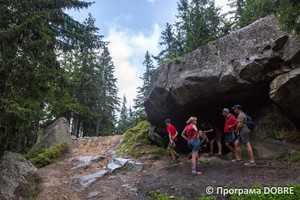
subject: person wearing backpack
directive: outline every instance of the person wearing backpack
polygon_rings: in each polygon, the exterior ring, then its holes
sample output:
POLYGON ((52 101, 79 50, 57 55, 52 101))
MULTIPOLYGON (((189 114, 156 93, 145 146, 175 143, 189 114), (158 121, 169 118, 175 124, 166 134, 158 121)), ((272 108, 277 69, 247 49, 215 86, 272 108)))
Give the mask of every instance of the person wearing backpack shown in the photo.
MULTIPOLYGON (((237 138, 235 131, 237 126, 237 120, 235 116, 231 114, 228 108, 223 108, 222 110, 222 114, 225 118, 225 124, 224 128, 225 138, 225 145, 232 153, 235 157, 235 153, 233 146, 232 148, 232 144, 234 144, 237 138)), ((234 157, 233 157, 234 160, 236 158, 234 157)))
POLYGON ((237 125, 236 132, 238 136, 238 138, 235 143, 235 155, 236 159, 231 160, 234 162, 240 162, 241 160, 241 150, 240 143, 242 143, 246 145, 247 150, 250 160, 249 162, 244 164, 244 165, 249 166, 254 166, 256 165, 253 154, 252 148, 250 142, 250 135, 251 131, 248 127, 247 124, 248 124, 247 120, 247 116, 242 110, 242 106, 238 105, 236 105, 233 107, 232 108, 237 115, 238 115, 237 119, 238 123, 237 125))

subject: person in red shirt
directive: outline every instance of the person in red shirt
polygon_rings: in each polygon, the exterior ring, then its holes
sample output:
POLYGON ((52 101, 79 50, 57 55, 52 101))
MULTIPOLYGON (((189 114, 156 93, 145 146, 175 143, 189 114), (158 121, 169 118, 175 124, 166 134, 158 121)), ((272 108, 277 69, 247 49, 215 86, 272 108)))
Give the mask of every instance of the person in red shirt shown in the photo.
POLYGON ((196 165, 199 158, 199 153, 200 142, 199 140, 200 134, 196 126, 197 122, 197 118, 195 117, 190 117, 188 121, 187 122, 188 125, 186 126, 181 135, 184 139, 188 141, 188 146, 191 150, 192 148, 192 157, 191 161, 192 173, 193 175, 197 175, 201 174, 201 172, 197 172, 196 169, 196 165))
POLYGON ((174 149, 176 145, 175 142, 177 142, 177 137, 178 133, 176 129, 172 124, 171 126, 171 121, 170 119, 166 119, 165 121, 167 128, 169 138, 169 142, 170 142, 168 146, 168 150, 169 150, 173 160, 172 160, 171 164, 177 163, 176 162, 176 161, 179 157, 179 156, 175 150, 174 149))
POLYGON ((229 109, 225 108, 222 109, 222 114, 225 118, 225 124, 224 128, 225 138, 225 145, 235 156, 235 152, 232 146, 232 143, 236 142, 237 136, 235 132, 237 125, 237 120, 235 116, 230 113, 229 109))

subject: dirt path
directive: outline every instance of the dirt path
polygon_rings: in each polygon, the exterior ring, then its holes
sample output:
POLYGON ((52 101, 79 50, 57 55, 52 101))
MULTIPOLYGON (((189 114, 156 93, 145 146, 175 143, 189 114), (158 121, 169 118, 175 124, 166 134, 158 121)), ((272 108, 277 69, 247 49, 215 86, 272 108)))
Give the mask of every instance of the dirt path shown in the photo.
MULTIPOLYGON (((170 196, 184 197, 188 200, 193 200, 203 194, 206 194, 205 190, 207 186, 212 186, 216 191, 216 187, 221 186, 225 187, 226 186, 231 187, 260 185, 265 186, 278 185, 282 185, 293 182, 294 183, 300 184, 300 167, 296 167, 291 165, 283 165, 271 166, 272 162, 268 161, 258 161, 256 166, 252 167, 247 167, 242 164, 244 163, 233 163, 227 160, 222 160, 218 158, 214 158, 207 162, 201 162, 199 169, 202 173, 200 176, 192 176, 191 171, 190 164, 177 164, 167 170, 162 171, 154 176, 148 176, 144 178, 140 185, 139 190, 140 193, 138 197, 132 199, 152 199, 148 192, 159 190, 163 194, 167 194, 170 196)), ((221 195, 215 195, 219 199, 226 199, 221 195)))
MULTIPOLYGON (((242 164, 235 163, 215 157, 208 159, 204 159, 201 163, 200 169, 203 174, 199 176, 192 176, 189 163, 186 156, 182 155, 179 160, 178 164, 173 165, 169 164, 169 157, 165 157, 158 159, 155 156, 147 155, 142 156, 136 160, 145 164, 142 172, 135 172, 125 169, 117 171, 112 174, 108 174, 96 181, 87 188, 81 192, 76 192, 70 187, 69 182, 71 178, 95 172, 104 169, 108 162, 118 143, 119 136, 101 137, 85 138, 79 139, 74 142, 74 148, 60 161, 38 170, 39 175, 43 178, 43 190, 37 199, 40 200, 60 200, 65 199, 78 200, 89 199, 93 200, 100 199, 107 199, 111 200, 118 199, 153 199, 149 194, 150 191, 160 190, 163 194, 168 193, 169 196, 173 195, 179 197, 183 196, 187 199, 194 199, 204 194, 207 186, 246 186, 251 186, 256 184, 267 185, 281 185, 292 182, 300 184, 300 168, 298 162, 298 167, 280 164, 273 166, 271 161, 258 161, 256 167, 246 167, 242 164), (73 164, 68 160, 77 156, 94 156, 101 155, 104 159, 89 167, 72 170, 73 164), (96 196, 88 198, 92 194, 96 196)), ((219 196, 218 198, 222 199, 225 197, 219 196)))

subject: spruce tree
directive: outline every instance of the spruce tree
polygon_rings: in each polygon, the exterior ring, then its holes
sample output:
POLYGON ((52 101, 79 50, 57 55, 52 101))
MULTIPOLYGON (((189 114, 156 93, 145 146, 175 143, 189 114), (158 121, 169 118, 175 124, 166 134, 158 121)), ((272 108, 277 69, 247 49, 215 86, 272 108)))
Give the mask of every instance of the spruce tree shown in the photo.
POLYGON ((143 63, 143 64, 145 67, 145 72, 144 72, 142 77, 139 78, 143 81, 143 85, 142 86, 137 88, 138 90, 137 94, 137 98, 135 99, 134 100, 135 105, 134 106, 135 111, 137 114, 135 115, 139 115, 144 109, 144 102, 146 98, 147 92, 151 82, 152 77, 154 72, 154 68, 153 61, 149 52, 147 50, 145 54, 145 59, 143 63))
POLYGON ((126 131, 129 127, 129 121, 128 110, 126 104, 127 104, 127 100, 125 96, 125 94, 123 97, 122 104, 120 112, 120 116, 119 118, 117 132, 118 134, 122 134, 126 132, 126 131))
POLYGON ((66 14, 63 10, 70 9, 78 9, 88 7, 91 3, 76 0, 70 1, 61 0, 51 1, 41 1, 37 0, 27 1, 1 1, 0 12, 0 81, 0 156, 4 150, 17 151, 21 151, 26 147, 30 147, 36 140, 36 136, 40 126, 40 121, 44 119, 45 113, 44 109, 47 105, 44 101, 52 91, 56 84, 62 84, 61 80, 62 70, 57 59, 58 52, 65 51, 72 48, 81 38, 82 25, 66 14))

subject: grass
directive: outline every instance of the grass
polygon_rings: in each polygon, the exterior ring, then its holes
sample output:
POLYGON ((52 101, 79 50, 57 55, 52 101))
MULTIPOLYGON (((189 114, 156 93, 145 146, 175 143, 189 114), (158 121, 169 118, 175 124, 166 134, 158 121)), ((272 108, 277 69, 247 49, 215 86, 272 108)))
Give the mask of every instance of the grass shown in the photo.
MULTIPOLYGON (((159 200, 168 200, 172 199, 179 200, 185 200, 186 198, 184 197, 170 196, 167 194, 163 194, 159 191, 161 190, 157 190, 155 191, 151 191, 149 192, 150 196, 152 196, 154 199, 159 200)), ((194 199, 197 200, 216 200, 216 197, 212 196, 207 196, 204 194, 200 197, 194 199)))
POLYGON ((166 155, 169 153, 164 148, 156 146, 157 145, 152 145, 149 139, 148 138, 148 129, 150 125, 150 123, 146 121, 143 121, 139 123, 134 127, 126 131, 121 137, 121 141, 122 141, 118 148, 117 147, 116 154, 118 156, 124 156, 131 157, 129 156, 138 157, 143 154, 152 154, 160 156, 161 155, 166 155))
POLYGON ((23 155, 23 157, 30 161, 32 164, 38 168, 41 168, 57 161, 66 153, 69 151, 69 144, 66 142, 59 144, 47 149, 41 146, 34 148, 30 151, 30 153, 23 155))
POLYGON ((294 162, 300 160, 300 151, 297 151, 297 149, 294 153, 290 154, 284 156, 284 155, 279 157, 278 159, 283 162, 287 164, 288 163, 294 162))

